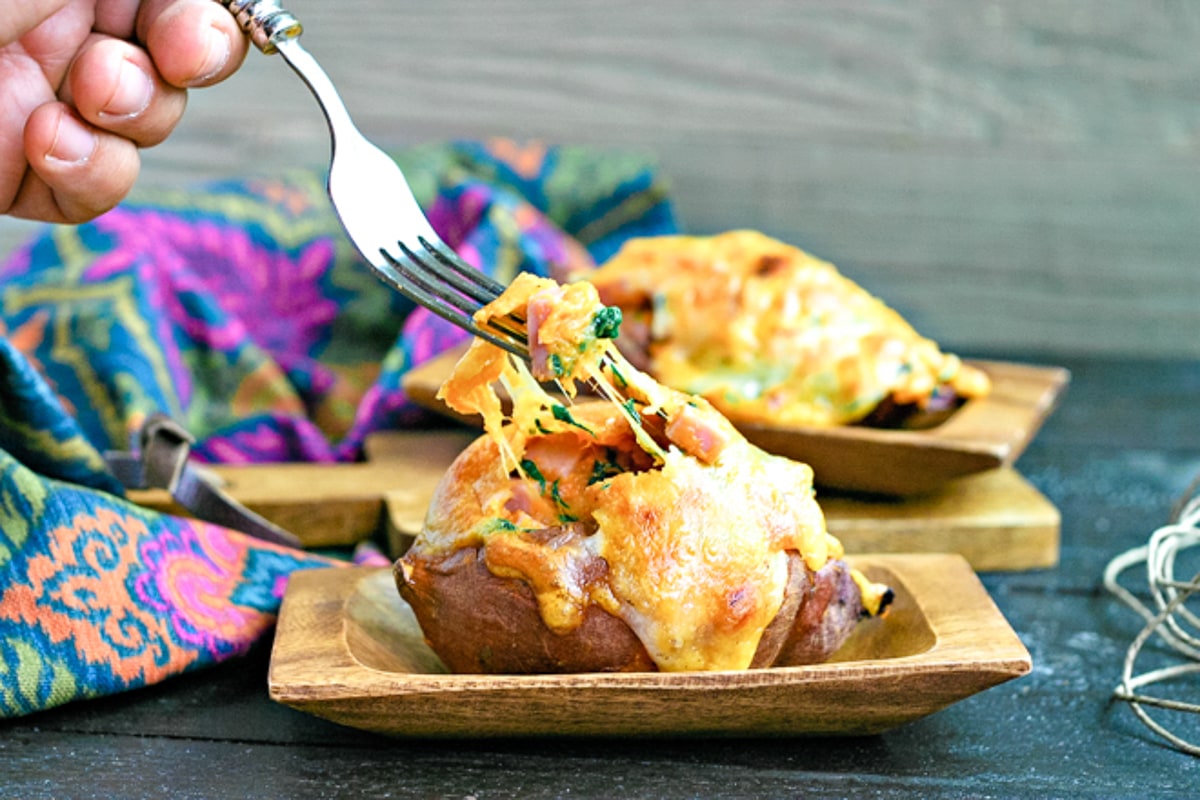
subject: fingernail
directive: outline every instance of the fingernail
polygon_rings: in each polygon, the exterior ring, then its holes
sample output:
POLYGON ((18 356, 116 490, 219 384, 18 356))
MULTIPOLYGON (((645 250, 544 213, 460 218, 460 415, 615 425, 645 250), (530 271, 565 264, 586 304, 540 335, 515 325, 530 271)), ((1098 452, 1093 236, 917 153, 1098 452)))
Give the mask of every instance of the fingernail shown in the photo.
POLYGON ((96 138, 93 132, 71 114, 64 111, 60 116, 56 130, 54 140, 46 155, 47 160, 53 160, 68 163, 80 163, 88 160, 96 148, 96 138))
POLYGON ((218 28, 213 26, 208 37, 207 49, 199 75, 188 83, 193 86, 207 83, 217 76, 225 67, 232 53, 231 44, 226 34, 218 28))
POLYGON ((153 98, 154 86, 150 77, 142 68, 130 61, 124 60, 119 72, 117 86, 114 93, 100 113, 105 116, 127 118, 134 117, 145 111, 153 98))

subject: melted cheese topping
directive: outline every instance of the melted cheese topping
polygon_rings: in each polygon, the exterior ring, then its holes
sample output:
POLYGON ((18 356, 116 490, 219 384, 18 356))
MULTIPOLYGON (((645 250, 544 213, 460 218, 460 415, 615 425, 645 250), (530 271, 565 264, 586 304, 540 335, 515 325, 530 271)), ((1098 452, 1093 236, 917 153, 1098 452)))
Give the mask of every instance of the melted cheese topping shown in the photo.
MULTIPOLYGON (((560 633, 580 625, 585 608, 592 603, 627 622, 662 671, 748 668, 763 633, 783 603, 788 578, 787 551, 798 552, 812 571, 843 555, 840 543, 827 533, 807 465, 770 455, 748 443, 707 401, 662 387, 626 362, 591 321, 612 322, 590 283, 565 286, 523 274, 497 303, 476 315, 481 325, 515 312, 527 318, 535 371, 551 374, 572 396, 575 380, 588 379, 609 399, 566 405, 546 392, 523 363, 480 339, 474 342, 438 395, 458 411, 483 415, 487 435, 461 455, 437 490, 415 550, 434 556, 481 545, 486 565, 494 574, 522 579, 533 589, 544 623, 560 633), (513 403, 507 418, 492 384, 504 385, 513 403)), ((858 576, 866 590, 882 597, 883 589, 858 576)))
POLYGON ((787 550, 800 550, 811 568, 820 568, 831 555, 841 556, 840 545, 824 531, 823 518, 810 492, 811 475, 741 446, 730 447, 714 465, 707 465, 674 449, 661 470, 637 474, 625 473, 614 479, 602 503, 595 509, 597 549, 610 566, 609 586, 619 605, 605 609, 628 622, 662 670, 742 669, 751 663, 763 632, 782 606, 788 577, 787 550))
POLYGON ((606 265, 584 277, 599 287, 603 301, 621 306, 646 348, 648 372, 666 385, 704 396, 732 420, 822 426, 848 424, 863 418, 887 397, 902 405, 927 406, 951 390, 962 399, 986 394, 990 386, 986 374, 941 351, 934 342, 919 335, 898 313, 839 273, 833 265, 754 231, 736 231, 712 237, 658 237, 629 241, 606 265))

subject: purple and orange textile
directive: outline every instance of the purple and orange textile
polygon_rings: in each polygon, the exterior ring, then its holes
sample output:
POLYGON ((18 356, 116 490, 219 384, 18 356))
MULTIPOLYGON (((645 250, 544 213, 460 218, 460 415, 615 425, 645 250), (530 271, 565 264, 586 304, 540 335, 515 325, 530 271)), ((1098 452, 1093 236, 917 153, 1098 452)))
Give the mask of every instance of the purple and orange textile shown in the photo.
MULTIPOLYGON (((238 180, 134 200, 84 226, 49 228, 0 264, 0 717, 14 716, 154 682, 240 654, 271 628, 288 576, 296 570, 340 563, 324 556, 261 542, 226 528, 145 510, 127 502, 101 453, 127 449, 148 416, 166 413, 196 436, 192 457, 201 462, 353 461, 370 432, 426 425, 431 419, 406 399, 399 383, 407 370, 466 336, 378 282, 352 251, 329 207, 320 173, 299 173, 275 179, 238 180)), ((519 270, 559 276, 604 260, 628 237, 676 232, 675 219, 664 188, 648 161, 635 155, 500 141, 419 147, 396 155, 435 228, 464 258, 505 283, 519 270)))

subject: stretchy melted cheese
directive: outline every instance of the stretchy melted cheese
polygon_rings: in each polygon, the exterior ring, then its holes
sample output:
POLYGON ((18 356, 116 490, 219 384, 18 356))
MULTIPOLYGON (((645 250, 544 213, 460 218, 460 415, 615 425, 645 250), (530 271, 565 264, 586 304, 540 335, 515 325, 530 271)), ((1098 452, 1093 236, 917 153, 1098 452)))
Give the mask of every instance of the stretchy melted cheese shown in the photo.
MULTIPOLYGON (((749 667, 763 633, 783 604, 789 576, 789 550, 814 572, 842 555, 841 544, 826 532, 809 466, 767 454, 750 444, 707 401, 661 387, 628 364, 613 348, 614 320, 589 283, 562 285, 522 274, 496 303, 476 315, 481 324, 516 311, 527 320, 533 371, 491 344, 476 340, 440 393, 456 411, 483 414, 487 434, 455 462, 433 498, 422 534, 400 564, 448 558, 463 548, 480 548, 486 568, 494 575, 519 579, 532 588, 544 625, 560 634, 576 629, 591 604, 626 622, 661 671, 739 669, 749 667), (544 391, 535 377, 559 381, 569 396, 576 378, 592 380, 609 399, 565 405, 544 391), (514 402, 508 420, 491 385, 501 383, 514 402)), ((854 572, 867 611, 876 613, 887 590, 854 572)))
POLYGON ((598 270, 585 276, 599 288, 602 301, 622 308, 626 317, 621 345, 637 351, 644 367, 660 383, 707 398, 732 421, 820 426, 840 425, 860 421, 886 399, 898 405, 925 409, 945 398, 971 398, 988 392, 988 377, 918 334, 898 313, 840 274, 835 267, 798 249, 753 231, 736 231, 712 237, 669 236, 632 240, 598 270))

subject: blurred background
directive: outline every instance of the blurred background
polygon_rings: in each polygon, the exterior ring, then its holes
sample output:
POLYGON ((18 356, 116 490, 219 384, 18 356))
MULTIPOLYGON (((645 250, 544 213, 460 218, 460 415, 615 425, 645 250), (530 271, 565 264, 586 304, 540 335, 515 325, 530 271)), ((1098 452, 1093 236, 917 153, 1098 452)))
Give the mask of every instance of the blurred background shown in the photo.
MULTIPOLYGON (((389 149, 448 139, 501 136, 651 154, 670 181, 682 226, 693 234, 754 227, 822 256, 906 315, 923 333, 964 354, 1063 353, 1200 357, 1200 4, 1190 0, 825 0, 656 0, 289 0, 285 4, 306 24, 305 45, 327 69, 365 134, 389 149)), ((280 59, 252 52, 243 70, 222 86, 192 94, 188 113, 173 139, 145 153, 141 186, 178 188, 214 178, 275 174, 296 167, 325 168, 327 133, 314 99, 280 59)), ((30 236, 36 226, 0 217, 0 252, 6 253, 30 236)))

